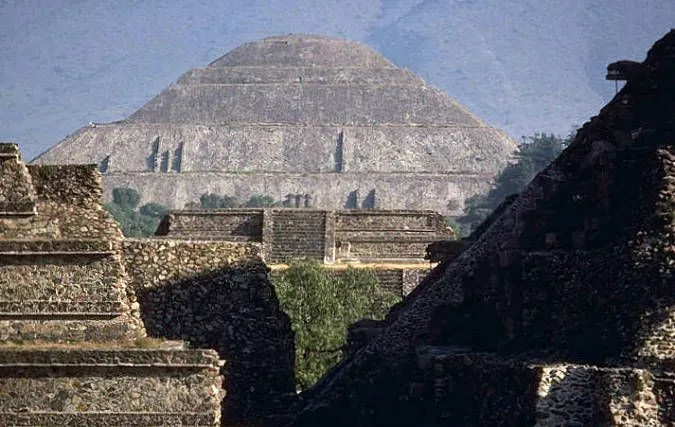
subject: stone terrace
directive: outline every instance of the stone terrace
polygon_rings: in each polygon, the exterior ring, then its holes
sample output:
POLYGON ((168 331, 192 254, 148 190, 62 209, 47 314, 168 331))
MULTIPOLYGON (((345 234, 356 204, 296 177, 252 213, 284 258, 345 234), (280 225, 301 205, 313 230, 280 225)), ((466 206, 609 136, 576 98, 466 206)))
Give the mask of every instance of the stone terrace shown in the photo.
POLYGON ((300 259, 313 259, 324 262, 327 269, 339 275, 347 264, 357 268, 373 268, 384 287, 401 296, 407 295, 418 283, 431 266, 425 258, 425 249, 431 242, 452 237, 452 230, 446 226, 442 216, 432 211, 420 210, 353 210, 331 211, 311 209, 273 209, 174 210, 164 219, 157 232, 159 236, 182 240, 205 240, 229 242, 251 242, 262 243, 261 255, 274 272, 284 268, 286 263, 300 259))
POLYGON ((129 293, 120 251, 122 236, 117 226, 101 205, 100 177, 94 166, 24 166, 16 144, 0 144, 0 337, 4 343, 0 346, 0 425, 217 425, 220 417, 221 382, 218 356, 213 350, 184 350, 178 342, 168 346, 146 338, 134 294, 129 293))
POLYGON ((442 425, 610 425, 653 426, 674 424, 675 366, 675 297, 673 293, 675 254, 675 29, 655 44, 637 72, 600 114, 585 124, 569 147, 492 220, 458 257, 441 263, 404 301, 390 311, 380 333, 355 352, 310 391, 291 425, 442 425))

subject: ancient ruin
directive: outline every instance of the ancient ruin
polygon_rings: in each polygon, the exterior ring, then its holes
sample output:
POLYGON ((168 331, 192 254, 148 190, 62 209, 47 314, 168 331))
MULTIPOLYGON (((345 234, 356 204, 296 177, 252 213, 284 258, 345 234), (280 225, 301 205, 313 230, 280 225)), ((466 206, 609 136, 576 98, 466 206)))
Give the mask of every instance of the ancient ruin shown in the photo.
POLYGON ((156 234, 173 239, 190 240, 197 239, 230 242, 257 242, 262 244, 262 260, 276 272, 284 270, 290 262, 306 259, 316 260, 325 264, 325 268, 334 274, 341 274, 347 265, 357 268, 367 268, 373 271, 382 287, 402 297, 411 292, 428 272, 431 265, 425 258, 426 247, 431 243, 440 239, 450 239, 455 235, 440 214, 430 211, 343 210, 339 211, 327 211, 312 209, 269 208, 261 209, 181 210, 170 212, 161 223, 156 234))
POLYGON ((457 257, 447 257, 403 302, 392 309, 384 322, 366 325, 379 330, 306 394, 289 426, 340 425, 423 425, 595 425, 654 426, 675 424, 675 293, 675 29, 654 45, 637 72, 628 76, 627 84, 605 108, 582 127, 569 147, 491 220, 457 257))
POLYGON ((243 44, 204 68, 191 70, 128 118, 117 122, 85 126, 34 160, 38 164, 99 164, 107 198, 115 187, 133 187, 142 194, 142 203, 153 201, 180 210, 206 192, 237 197, 242 202, 255 195, 269 196, 277 200, 298 200, 315 208, 332 210, 349 208, 428 209, 448 214, 461 214, 464 199, 486 189, 510 158, 517 145, 502 132, 483 123, 455 101, 410 72, 397 67, 375 51, 358 43, 311 35, 287 35, 243 44))
POLYGON ((190 242, 168 239, 125 240, 113 218, 103 209, 99 174, 95 166, 24 166, 16 144, 0 144, 0 399, 0 425, 211 425, 231 424, 244 420, 259 420, 288 406, 285 400, 294 400, 294 345, 288 317, 281 312, 265 266, 259 256, 260 244, 195 241, 190 242))
MULTIPOLYGON (((611 425, 654 426, 675 424, 675 276, 675 29, 652 47, 613 100, 581 128, 570 146, 517 196, 505 201, 468 240, 454 245, 435 245, 429 254, 442 262, 381 321, 362 320, 350 328, 346 357, 311 389, 297 396, 294 387, 294 345, 288 317, 281 311, 263 259, 274 256, 275 247, 312 252, 319 260, 332 252, 339 261, 338 239, 358 245, 369 224, 386 223, 383 212, 340 212, 313 210, 257 210, 220 213, 175 212, 163 225, 164 235, 151 239, 125 239, 101 204, 100 176, 95 166, 25 166, 15 144, 0 144, 0 398, 0 423, 14 425, 217 425, 303 426, 480 425, 611 425), (275 236, 274 221, 323 230, 323 239, 313 235, 295 246, 284 240, 283 226, 275 236), (200 240, 184 238, 194 232, 200 240)), ((409 212, 412 223, 425 224, 415 232, 434 233, 436 225, 422 212, 409 212)), ((390 242, 379 240, 359 248, 375 254, 390 242)), ((224 63, 240 60, 236 49, 224 63)))
POLYGON ((259 242, 263 244, 265 262, 276 263, 297 259, 314 259, 328 264, 338 262, 424 262, 425 249, 432 241, 453 238, 453 231, 448 227, 440 214, 430 211, 348 210, 340 211, 328 211, 309 209, 225 209, 221 210, 174 210, 163 220, 156 234, 176 239, 191 239, 259 242))

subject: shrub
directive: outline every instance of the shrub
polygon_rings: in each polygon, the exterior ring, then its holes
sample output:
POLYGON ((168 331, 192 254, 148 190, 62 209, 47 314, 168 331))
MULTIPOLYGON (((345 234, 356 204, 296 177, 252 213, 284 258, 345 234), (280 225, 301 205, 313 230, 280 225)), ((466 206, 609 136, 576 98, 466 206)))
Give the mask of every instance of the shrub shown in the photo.
POLYGON ((138 210, 135 209, 140 201, 140 194, 134 189, 123 187, 113 189, 113 202, 104 204, 104 206, 118 223, 123 234, 127 237, 146 237, 154 234, 158 226, 161 219, 169 212, 169 208, 163 205, 156 203, 149 203, 144 205, 138 210))
POLYGON ((124 187, 113 189, 112 193, 113 199, 113 203, 124 209, 135 209, 140 201, 140 195, 137 190, 130 188, 124 187))
POLYGON ((390 306, 397 302, 398 297, 392 293, 382 290, 373 272, 369 270, 349 268, 341 275, 329 274, 320 263, 313 261, 301 261, 293 264, 286 270, 273 279, 282 307, 289 316, 295 336, 296 354, 296 376, 298 388, 302 390, 309 388, 334 365, 338 362, 346 339, 346 330, 349 325, 362 318, 382 318, 390 306))

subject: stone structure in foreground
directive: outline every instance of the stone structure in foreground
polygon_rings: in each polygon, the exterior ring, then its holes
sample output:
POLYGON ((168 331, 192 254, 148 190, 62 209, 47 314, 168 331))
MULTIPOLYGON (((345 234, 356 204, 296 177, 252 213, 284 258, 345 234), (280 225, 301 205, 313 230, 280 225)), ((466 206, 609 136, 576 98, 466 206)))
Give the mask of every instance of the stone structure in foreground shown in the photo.
POLYGON ((115 187, 133 187, 141 193, 142 203, 154 201, 180 210, 206 192, 232 196, 243 202, 253 195, 265 195, 280 201, 311 201, 311 207, 330 210, 350 208, 429 209, 447 214, 461 214, 465 198, 487 189, 492 179, 502 170, 517 145, 502 132, 485 124, 444 93, 427 85, 421 78, 395 65, 371 49, 355 42, 310 35, 287 35, 243 44, 204 68, 191 70, 128 118, 108 124, 88 124, 34 160, 39 164, 99 164, 107 197, 115 187))
POLYGON ((220 416, 219 405, 221 398, 218 355, 212 350, 166 349, 147 340, 134 295, 127 292, 126 277, 120 255, 121 233, 100 202, 101 192, 95 166, 24 166, 16 145, 0 143, 0 338, 0 425, 140 425, 163 424, 217 425, 220 416))
POLYGON ((281 312, 265 266, 261 260, 259 243, 190 242, 168 239, 124 240, 116 224, 101 205, 100 175, 94 166, 24 166, 15 144, 0 144, 0 359, 0 425, 218 425, 221 418, 224 425, 263 419, 287 406, 286 400, 295 399, 293 336, 287 316, 281 312))
POLYGON ((311 389, 288 426, 340 425, 388 426, 393 425, 515 425, 519 426, 588 425, 656 426, 675 424, 675 121, 675 29, 654 45, 644 62, 612 101, 580 129, 574 141, 478 234, 458 257, 444 261, 400 304, 393 308, 372 338, 311 389))

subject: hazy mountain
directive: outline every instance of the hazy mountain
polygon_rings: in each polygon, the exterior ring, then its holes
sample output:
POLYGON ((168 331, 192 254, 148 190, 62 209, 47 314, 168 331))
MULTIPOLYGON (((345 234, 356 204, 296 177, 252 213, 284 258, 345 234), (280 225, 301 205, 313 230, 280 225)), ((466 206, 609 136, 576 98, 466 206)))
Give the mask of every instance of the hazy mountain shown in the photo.
POLYGON ((190 68, 203 66, 245 41, 291 32, 318 33, 366 42, 400 65, 411 69, 462 103, 483 119, 517 137, 539 131, 567 134, 573 124, 580 124, 612 96, 615 85, 604 80, 605 64, 621 58, 642 59, 645 50, 675 23, 675 1, 669 0, 385 0, 304 1, 286 0, 255 1, 178 0, 166 1, 119 0, 110 3, 97 0, 0 0, 0 139, 18 141, 29 159, 86 123, 118 120, 127 116, 190 68))

